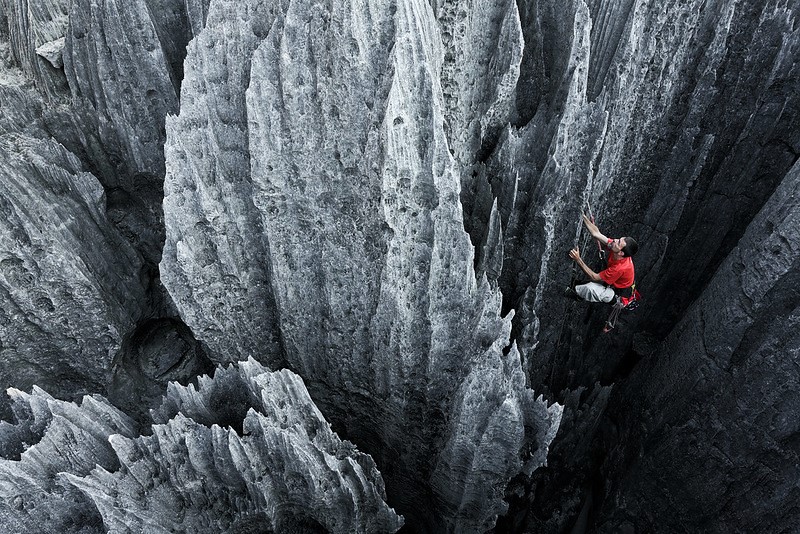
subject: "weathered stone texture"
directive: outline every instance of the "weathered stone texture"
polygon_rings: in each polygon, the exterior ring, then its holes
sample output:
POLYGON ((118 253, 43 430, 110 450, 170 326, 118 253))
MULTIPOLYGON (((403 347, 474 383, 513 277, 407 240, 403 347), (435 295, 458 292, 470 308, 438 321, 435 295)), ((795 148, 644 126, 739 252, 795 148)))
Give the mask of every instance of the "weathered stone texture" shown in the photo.
POLYGON ((4 533, 41 532, 241 532, 250 530, 282 532, 396 532, 404 522, 385 503, 383 482, 371 458, 334 434, 311 400, 300 377, 288 371, 270 372, 251 360, 200 379, 199 388, 171 384, 160 408, 152 413, 157 424, 141 437, 136 423, 101 397, 84 397, 80 405, 57 400, 36 387, 30 395, 10 388, 14 423, 0 422, 0 513, 4 533))
POLYGON ((210 357, 219 361, 229 358, 235 360, 252 356, 272 365, 278 365, 282 360, 275 306, 269 279, 269 250, 260 215, 253 205, 245 92, 250 77, 252 52, 271 27, 276 7, 261 3, 219 1, 209 7, 206 30, 190 43, 182 94, 181 114, 166 121, 169 135, 165 149, 168 165, 164 189, 164 206, 167 237, 160 266, 163 280, 184 320, 210 349, 210 357))
POLYGON ((99 465, 107 469, 118 469, 119 462, 108 441, 110 434, 133 437, 138 430, 132 420, 100 397, 84 396, 80 405, 55 399, 35 386, 30 395, 11 388, 8 392, 11 398, 14 423, 0 421, 0 519, 5 533, 52 532, 89 533, 102 532, 102 519, 90 500, 65 480, 62 472, 84 477, 99 465))
POLYGON ((501 498, 510 477, 541 464, 560 415, 527 389, 515 349, 505 355, 511 316, 501 318, 499 294, 473 273, 473 249, 464 228, 459 198, 460 176, 444 130, 446 108, 441 83, 444 49, 434 14, 427 2, 411 2, 324 6, 314 2, 293 2, 270 9, 237 4, 244 25, 231 17, 212 23, 225 3, 212 4, 205 30, 189 49, 180 117, 169 123, 167 196, 168 242, 162 264, 165 280, 193 328, 217 353, 249 355, 255 348, 279 341, 289 366, 304 376, 323 411, 385 469, 389 498, 417 529, 478 530, 489 528, 504 509, 501 498), (231 288, 240 285, 252 294, 266 281, 275 298, 232 297, 231 288), (224 292, 213 293, 221 278, 217 270, 229 272, 224 292), (252 243, 236 255, 227 251, 247 238, 252 243), (221 79, 213 71, 224 57, 228 67, 221 79), (269 325, 280 326, 280 340, 269 339, 269 325), (231 146, 231 156, 219 157, 218 148, 231 146), (469 464, 482 474, 476 478, 463 470, 469 464), (218 32, 223 24, 230 27, 222 41, 218 32), (241 265, 248 257, 259 258, 259 263, 241 265), (342 399, 356 397, 360 402, 342 404, 342 399), (250 82, 242 103, 244 80, 250 82), (235 213, 237 224, 226 222, 235 213))
MULTIPOLYGON (((519 128, 510 128, 486 163, 491 195, 483 200, 483 214, 495 199, 503 226, 503 272, 498 279, 508 309, 516 309, 514 335, 529 367, 532 385, 564 402, 576 387, 623 380, 643 354, 655 354, 660 340, 676 325, 684 310, 701 292, 800 153, 797 125, 800 108, 798 9, 797 3, 716 2, 712 5, 696 2, 569 2, 559 13, 550 2, 523 2, 520 7, 526 46, 521 65, 517 104, 519 128), (598 336, 607 308, 590 309, 558 298, 574 273, 565 254, 575 244, 583 245, 585 258, 595 267, 593 245, 576 235, 581 207, 592 207, 603 233, 613 236, 632 234, 644 245, 636 259, 639 287, 646 299, 635 315, 623 317, 624 328, 610 336, 598 336)), ((612 422, 622 418, 627 405, 622 398, 608 416, 612 422)), ((574 524, 575 515, 549 525, 554 531, 574 524)), ((658 471, 662 483, 679 484, 679 478, 658 471)), ((596 472, 598 459, 587 458, 585 470, 596 472)))
POLYGON ((0 33, 5 34, 11 46, 11 52, 17 64, 43 94, 50 98, 57 98, 66 92, 66 80, 62 69, 63 63, 62 57, 64 46, 64 39, 67 31, 70 1, 66 0, 1 0, 0 5, 0 33))
POLYGON ((105 216, 105 197, 96 177, 83 171, 76 157, 44 134, 40 118, 42 104, 29 87, 1 85, 0 104, 4 110, 0 140, 0 210, 2 214, 0 221, 0 352, 4 364, 0 369, 0 385, 30 388, 34 383, 59 395, 73 398, 85 393, 103 391, 110 379, 112 363, 126 333, 139 318, 144 291, 140 279, 141 259, 125 240, 118 235, 105 216))
POLYGON ((309 396, 300 377, 288 371, 269 372, 251 359, 227 370, 219 370, 213 379, 202 377, 198 389, 171 384, 162 407, 154 413, 155 421, 165 421, 152 427, 152 436, 133 439, 111 435, 110 442, 122 466, 115 473, 99 467, 83 478, 71 475, 66 478, 95 501, 107 529, 123 532, 240 532, 255 528, 261 531, 288 532, 377 533, 398 531, 403 521, 384 502, 383 482, 371 458, 355 449, 351 443, 341 441, 331 430, 309 396), (219 424, 232 424, 240 429, 222 428, 219 424))
POLYGON ((157 17, 158 11, 151 13, 145 0, 109 1, 76 0, 70 4, 70 27, 67 33, 64 56, 64 66, 74 105, 79 106, 81 144, 93 169, 107 186, 122 186, 129 190, 135 189, 134 177, 141 181, 164 175, 164 122, 166 114, 177 112, 178 106, 176 74, 173 70, 173 60, 167 53, 174 50, 176 34, 170 20, 157 17), (159 28, 165 39, 164 46, 159 38, 159 28))
POLYGON ((640 532, 666 526, 676 531, 700 524, 708 532, 752 531, 785 532, 794 529, 799 512, 800 492, 797 488, 800 428, 796 415, 800 409, 800 394, 797 390, 800 356, 800 293, 797 286, 800 281, 800 164, 796 164, 751 224, 745 234, 703 292, 654 357, 639 367, 623 390, 626 424, 618 446, 605 468, 616 472, 616 484, 604 511, 603 531, 616 532, 630 524, 640 532))
MULTIPOLYGON (((302 376, 321 412, 312 407, 294 374, 270 374, 250 362, 191 388, 171 386, 151 437, 112 438, 125 463, 71 478, 95 500, 107 522, 122 530, 183 528, 246 531, 260 523, 276 530, 392 530, 400 525, 382 502, 383 490, 371 459, 331 435, 319 412, 381 466, 388 500, 416 531, 533 531, 708 530, 791 528, 796 519, 796 412, 797 301, 796 162, 800 153, 800 3, 783 0, 505 0, 489 3, 442 0, 0 0, 0 354, 2 383, 26 389, 35 383, 62 397, 101 391, 139 422, 170 380, 187 381, 218 363, 254 358, 273 368, 287 367, 302 376), (566 255, 577 244, 596 269, 601 267, 578 216, 590 208, 604 234, 636 236, 643 247, 635 260, 644 304, 609 335, 599 335, 608 307, 578 305, 559 296, 576 274, 566 255), (168 465, 172 474, 152 476, 158 493, 125 493, 138 468, 149 474, 168 465), (252 472, 252 461, 271 468, 270 488, 252 472), (283 407, 261 387, 279 388, 293 402, 283 407), (297 463, 306 452, 321 462, 297 463), (332 486, 356 490, 324 494, 332 486)), ((96 528, 101 516, 75 489, 52 477, 40 506, 59 526, 70 509, 96 528)), ((0 445, 18 456, 44 432, 48 417, 3 430, 0 445)), ((13 501, 8 516, 20 530, 32 530, 13 501)))

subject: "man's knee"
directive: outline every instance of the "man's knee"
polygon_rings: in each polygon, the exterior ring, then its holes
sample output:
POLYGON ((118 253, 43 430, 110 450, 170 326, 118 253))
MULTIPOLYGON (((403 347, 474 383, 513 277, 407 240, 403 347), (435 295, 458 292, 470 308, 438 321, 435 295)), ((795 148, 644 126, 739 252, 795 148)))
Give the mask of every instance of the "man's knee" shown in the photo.
POLYGON ((586 301, 595 302, 596 300, 594 293, 591 288, 589 283, 583 284, 575 286, 575 291, 580 298, 586 301))
POLYGON ((610 288, 594 282, 589 282, 589 283, 576 286, 575 289, 576 293, 583 299, 589 302, 611 302, 614 297, 614 292, 610 288))

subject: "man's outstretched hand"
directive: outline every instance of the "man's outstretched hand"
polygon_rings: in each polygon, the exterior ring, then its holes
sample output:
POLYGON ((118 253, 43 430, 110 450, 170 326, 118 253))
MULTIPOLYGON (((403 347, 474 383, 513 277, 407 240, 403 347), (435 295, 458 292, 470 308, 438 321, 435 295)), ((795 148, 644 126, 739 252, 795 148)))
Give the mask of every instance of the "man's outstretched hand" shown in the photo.
POLYGON ((592 233, 597 230, 598 230, 597 227, 585 213, 582 213, 582 216, 584 224, 588 230, 592 233))
POLYGON ((577 247, 570 250, 569 254, 570 258, 579 263, 580 263, 581 259, 581 257, 579 249, 577 247))

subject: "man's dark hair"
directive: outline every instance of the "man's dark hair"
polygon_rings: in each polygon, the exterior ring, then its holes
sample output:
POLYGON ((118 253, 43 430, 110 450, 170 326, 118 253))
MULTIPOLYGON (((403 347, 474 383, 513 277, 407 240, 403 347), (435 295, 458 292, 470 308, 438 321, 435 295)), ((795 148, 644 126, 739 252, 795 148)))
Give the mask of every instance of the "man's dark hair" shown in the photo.
POLYGON ((639 247, 637 241, 631 237, 625 237, 626 246, 621 249, 625 257, 631 257, 635 255, 639 247))

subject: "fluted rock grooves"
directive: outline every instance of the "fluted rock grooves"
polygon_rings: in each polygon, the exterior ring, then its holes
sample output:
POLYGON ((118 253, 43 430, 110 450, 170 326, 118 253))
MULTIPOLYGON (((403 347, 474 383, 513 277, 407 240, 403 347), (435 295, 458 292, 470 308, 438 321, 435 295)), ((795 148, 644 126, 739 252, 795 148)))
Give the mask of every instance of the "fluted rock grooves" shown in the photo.
POLYGON ((153 412, 154 426, 142 437, 133 421, 100 397, 85 397, 80 405, 57 400, 36 387, 31 395, 10 389, 16 425, 0 422, 0 517, 8 532, 39 531, 100 532, 104 529, 126 532, 241 532, 251 528, 263 532, 395 532, 403 522, 385 503, 383 483, 372 459, 335 435, 313 403, 299 376, 288 371, 270 372, 251 360, 218 371, 213 378, 201 377, 198 388, 171 383, 160 408, 153 412))
POLYGON ((336 427, 371 453, 383 470, 390 498, 415 527, 431 530, 487 530, 504 510, 503 491, 510 478, 541 464, 560 415, 557 406, 550 409, 527 388, 515 348, 506 352, 511 317, 501 318, 499 294, 473 272, 473 250, 464 229, 459 201, 459 174, 444 132, 444 100, 440 83, 442 45, 432 9, 424 2, 320 6, 313 2, 293 2, 282 5, 212 2, 205 31, 189 46, 180 117, 168 122, 166 206, 168 237, 161 271, 184 317, 216 355, 245 354, 277 362, 282 358, 308 381, 312 394, 336 427), (231 301, 233 287, 242 296, 231 301))
POLYGON ((797 506, 797 315, 800 119, 800 3, 783 0, 503 0, 489 3, 434 0, 0 0, 0 384, 11 397, 0 396, 0 521, 13 532, 54 531, 392 532, 401 527, 416 532, 613 532, 791 530, 800 516, 797 506), (644 304, 609 335, 598 334, 609 309, 560 299, 561 291, 575 276, 566 251, 579 244, 588 260, 596 256, 580 225, 580 211, 591 210, 606 235, 634 235, 643 246, 635 261, 644 304))

